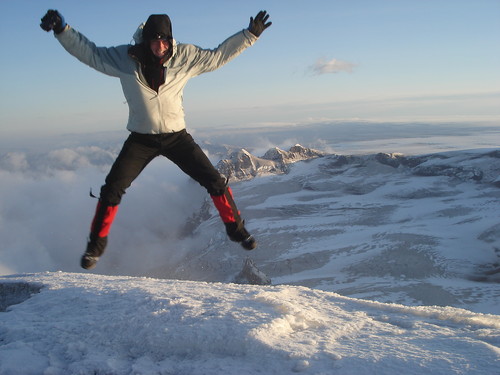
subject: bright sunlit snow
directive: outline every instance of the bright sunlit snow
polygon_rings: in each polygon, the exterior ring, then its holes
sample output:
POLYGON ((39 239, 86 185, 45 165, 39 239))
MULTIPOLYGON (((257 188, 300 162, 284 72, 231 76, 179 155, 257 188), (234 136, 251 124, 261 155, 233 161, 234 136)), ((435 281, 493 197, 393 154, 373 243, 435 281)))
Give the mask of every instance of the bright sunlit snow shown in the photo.
POLYGON ((411 307, 352 299, 332 293, 292 286, 245 286, 228 284, 75 274, 61 272, 1 277, 0 284, 7 297, 2 300, 4 307, 15 302, 14 298, 26 298, 25 302, 8 307, 7 312, 0 312, 0 374, 190 374, 383 374, 496 374, 500 366, 500 318, 494 315, 480 314, 449 307, 411 307))

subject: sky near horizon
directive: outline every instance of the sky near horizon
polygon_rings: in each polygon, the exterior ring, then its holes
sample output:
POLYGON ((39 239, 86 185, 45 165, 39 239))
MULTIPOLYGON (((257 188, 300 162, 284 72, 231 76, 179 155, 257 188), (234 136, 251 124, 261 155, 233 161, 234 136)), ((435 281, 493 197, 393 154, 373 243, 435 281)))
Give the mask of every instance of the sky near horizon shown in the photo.
POLYGON ((0 26, 0 37, 3 48, 1 65, 0 136, 5 142, 10 136, 97 132, 125 129, 128 111, 118 79, 106 76, 87 67, 65 52, 54 37, 39 28, 40 19, 48 9, 58 9, 69 24, 100 46, 111 46, 130 43, 137 26, 153 13, 167 13, 172 18, 174 38, 181 43, 191 43, 206 48, 214 48, 229 36, 248 26, 249 18, 262 9, 267 10, 273 23, 256 44, 218 71, 196 77, 188 83, 184 95, 188 129, 228 125, 245 126, 352 120, 381 121, 500 121, 500 0, 358 0, 348 1, 314 0, 309 1, 287 0, 240 2, 226 0, 171 2, 152 0, 73 1, 1 0, 0 10, 4 16, 0 26))

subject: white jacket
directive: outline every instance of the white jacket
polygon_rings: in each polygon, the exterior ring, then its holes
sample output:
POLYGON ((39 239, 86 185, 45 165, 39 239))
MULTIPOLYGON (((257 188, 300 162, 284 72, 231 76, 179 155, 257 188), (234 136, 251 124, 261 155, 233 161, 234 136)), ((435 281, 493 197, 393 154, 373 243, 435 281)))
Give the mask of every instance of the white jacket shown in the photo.
MULTIPOLYGON (((123 91, 129 107, 129 116, 127 129, 133 132, 148 134, 158 134, 176 132, 185 129, 184 109, 182 104, 183 90, 188 80, 197 75, 217 69, 238 55, 255 42, 258 38, 245 29, 230 37, 213 50, 204 49, 190 44, 177 44, 174 40, 172 57, 163 64, 166 69, 166 82, 159 88, 158 93, 148 86, 142 74, 140 64, 128 54, 129 45, 124 45, 113 47, 98 47, 83 35, 68 25, 65 30, 55 36, 68 52, 87 65, 105 74, 120 78, 123 91)), ((134 35, 136 42, 140 41, 141 26, 134 35)))

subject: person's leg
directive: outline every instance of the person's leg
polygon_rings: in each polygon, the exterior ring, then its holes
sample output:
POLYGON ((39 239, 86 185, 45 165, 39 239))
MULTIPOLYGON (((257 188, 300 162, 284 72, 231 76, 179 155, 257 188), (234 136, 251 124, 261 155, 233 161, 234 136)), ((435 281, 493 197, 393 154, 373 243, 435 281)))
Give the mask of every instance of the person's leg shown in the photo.
POLYGON ((244 222, 241 218, 233 197, 231 189, 227 185, 227 181, 217 170, 213 165, 200 147, 185 130, 176 134, 163 145, 162 150, 162 154, 179 166, 179 168, 206 189, 214 203, 225 226, 227 234, 232 241, 239 242, 246 250, 253 250, 256 246, 255 240, 244 227, 244 222))
POLYGON ((247 250, 253 250, 257 245, 255 240, 246 229, 244 225, 244 220, 241 219, 240 214, 235 204, 231 188, 227 186, 223 194, 219 195, 211 195, 211 198, 220 215, 223 222, 226 228, 226 232, 230 240, 240 243, 243 248, 247 250))
POLYGON ((158 150, 153 141, 153 138, 132 133, 126 141, 120 153, 114 163, 101 189, 101 193, 99 199, 91 226, 89 238, 86 250, 81 260, 81 264, 82 268, 89 269, 94 267, 98 259, 104 252, 107 245, 108 235, 118 210, 118 206, 125 191, 137 177, 145 167, 155 156, 159 155, 158 150))

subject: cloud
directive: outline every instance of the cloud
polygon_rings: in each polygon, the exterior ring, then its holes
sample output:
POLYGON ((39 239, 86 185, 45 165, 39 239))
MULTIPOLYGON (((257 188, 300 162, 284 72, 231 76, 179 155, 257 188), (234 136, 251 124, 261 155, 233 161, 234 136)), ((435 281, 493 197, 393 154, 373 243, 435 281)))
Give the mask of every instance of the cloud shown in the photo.
POLYGON ((18 151, 0 154, 0 171, 21 172, 25 172, 31 176, 38 175, 36 176, 52 174, 58 171, 75 171, 82 168, 89 168, 94 167, 107 171, 117 155, 117 151, 110 149, 105 149, 94 146, 83 146, 72 149, 66 148, 57 149, 42 153, 30 153, 18 151))
POLYGON ((3 169, 11 171, 22 171, 28 169, 29 163, 26 158, 25 154, 21 152, 10 152, 0 156, 0 169, 3 169))
MULTIPOLYGON (((27 151, 0 154, 0 233, 0 275, 5 274, 62 270, 70 272, 80 272, 79 259, 85 248, 86 240, 97 201, 89 197, 89 188, 93 187, 94 192, 98 193, 115 155, 112 151, 93 146, 86 147, 64 148, 34 154, 27 151)), ((112 229, 108 251, 100 264, 99 272, 107 273, 144 274, 167 259, 172 263, 190 249, 203 249, 207 242, 194 237, 185 241, 180 235, 191 216, 198 213, 208 195, 204 189, 189 178, 165 158, 156 158, 127 191, 112 229), (129 259, 138 259, 132 263, 129 259)), ((221 231, 225 228, 220 224, 221 231)))
POLYGON ((312 71, 314 75, 333 74, 333 73, 346 72, 351 73, 356 66, 356 64, 350 62, 337 59, 334 58, 330 60, 326 60, 325 58, 319 58, 309 69, 312 71))

